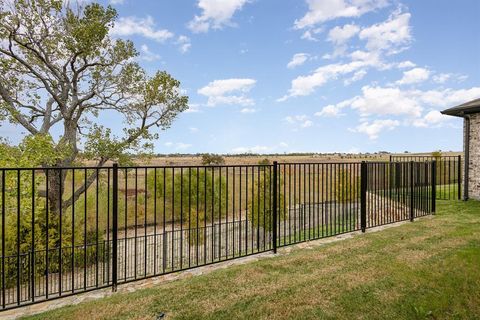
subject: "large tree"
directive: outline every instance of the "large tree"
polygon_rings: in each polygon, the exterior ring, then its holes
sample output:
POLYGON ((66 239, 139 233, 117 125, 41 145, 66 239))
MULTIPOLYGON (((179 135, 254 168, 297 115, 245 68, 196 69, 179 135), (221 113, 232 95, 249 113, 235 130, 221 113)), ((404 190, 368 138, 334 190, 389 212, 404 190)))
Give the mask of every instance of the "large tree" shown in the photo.
MULTIPOLYGON (((81 153, 83 157, 95 160, 98 168, 110 160, 118 160, 125 154, 151 147, 151 141, 157 137, 154 128, 167 129, 177 115, 188 108, 188 98, 182 94, 179 82, 167 73, 158 71, 151 76, 136 62, 137 51, 131 41, 111 38, 109 33, 117 16, 116 12, 111 6, 105 7, 93 2, 84 6, 61 0, 0 0, 0 121, 7 121, 24 128, 33 146, 36 140, 44 152, 39 152, 38 165, 42 167, 64 167, 73 165, 81 153), (96 119, 103 114, 111 115, 113 112, 124 118, 124 133, 118 136, 112 134, 110 128, 99 124, 96 119), (62 133, 54 135, 52 131, 62 133)), ((85 186, 79 187, 70 198, 60 200, 60 188, 65 182, 65 174, 60 178, 59 170, 52 172, 49 178, 51 211, 58 212, 59 206, 67 207, 85 191, 85 186)), ((87 187, 97 178, 94 173, 87 178, 87 187)))

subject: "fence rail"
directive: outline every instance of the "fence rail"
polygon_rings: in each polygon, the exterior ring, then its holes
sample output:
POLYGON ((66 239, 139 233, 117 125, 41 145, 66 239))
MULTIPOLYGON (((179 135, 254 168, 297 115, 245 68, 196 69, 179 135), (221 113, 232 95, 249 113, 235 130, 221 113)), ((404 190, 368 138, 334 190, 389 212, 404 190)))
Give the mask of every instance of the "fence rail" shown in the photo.
POLYGON ((406 162, 413 161, 417 162, 430 161, 435 161, 437 166, 436 181, 436 197, 440 200, 453 200, 455 199, 462 200, 462 158, 460 155, 456 156, 445 156, 441 155, 437 156, 431 155, 390 155, 390 162, 406 162))
POLYGON ((433 213, 435 209, 436 178, 438 173, 435 161, 413 162, 314 163, 287 163, 268 165, 145 167, 59 168, 1 168, 1 206, 0 309, 7 309, 105 287, 115 288, 119 284, 272 250, 299 242, 322 238, 415 218, 433 213))

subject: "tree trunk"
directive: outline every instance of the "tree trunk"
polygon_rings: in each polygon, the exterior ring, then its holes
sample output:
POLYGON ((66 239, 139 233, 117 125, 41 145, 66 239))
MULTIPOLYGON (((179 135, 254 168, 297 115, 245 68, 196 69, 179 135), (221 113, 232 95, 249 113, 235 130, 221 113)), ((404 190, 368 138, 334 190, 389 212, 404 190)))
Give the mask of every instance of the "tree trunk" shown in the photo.
POLYGON ((59 215, 63 207, 64 209, 64 201, 63 196, 65 189, 65 182, 68 171, 63 168, 72 166, 73 162, 78 155, 77 140, 77 123, 72 120, 65 119, 64 126, 64 134, 58 143, 56 148, 61 152, 69 151, 63 159, 58 159, 53 167, 58 167, 58 169, 48 169, 48 183, 49 185, 48 192, 49 210, 52 215, 59 215))
POLYGON ((65 188, 65 182, 66 172, 61 169, 48 169, 48 191, 49 213, 51 216, 55 215, 59 215, 63 206, 63 195, 65 188))

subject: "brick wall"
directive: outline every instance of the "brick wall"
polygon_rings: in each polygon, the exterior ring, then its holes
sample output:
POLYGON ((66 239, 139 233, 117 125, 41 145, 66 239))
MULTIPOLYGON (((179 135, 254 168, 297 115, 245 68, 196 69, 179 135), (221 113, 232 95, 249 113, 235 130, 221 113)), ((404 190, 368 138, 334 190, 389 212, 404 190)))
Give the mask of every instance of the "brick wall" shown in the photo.
POLYGON ((470 147, 469 172, 469 198, 480 200, 480 113, 470 115, 470 130, 469 135, 470 147))

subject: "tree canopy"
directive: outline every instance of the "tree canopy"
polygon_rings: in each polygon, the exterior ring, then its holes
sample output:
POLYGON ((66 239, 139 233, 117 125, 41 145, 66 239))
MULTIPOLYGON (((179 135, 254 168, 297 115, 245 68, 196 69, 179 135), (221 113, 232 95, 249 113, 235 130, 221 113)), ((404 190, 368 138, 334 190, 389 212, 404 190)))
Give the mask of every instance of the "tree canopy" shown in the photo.
POLYGON ((142 150, 151 147, 150 141, 158 136, 151 128, 167 129, 179 113, 187 109, 188 98, 181 93, 179 81, 164 71, 157 71, 150 77, 134 58, 139 54, 130 40, 112 39, 108 31, 113 27, 117 14, 114 8, 93 3, 82 6, 78 4, 71 5, 61 0, 22 0, 8 1, 0 0, 0 119, 23 127, 30 137, 49 142, 54 155, 40 161, 43 166, 68 166, 78 157, 80 149, 79 141, 83 142, 82 155, 90 159, 96 159, 99 166, 111 159, 119 159, 127 152, 142 150), (122 116, 124 123, 124 135, 114 136, 111 129, 100 124, 94 120, 103 112, 113 112, 122 116), (53 127, 59 127, 61 134, 54 139, 52 132, 53 127))
MULTIPOLYGON (((96 166, 103 166, 108 160, 125 161, 127 154, 143 153, 152 149, 152 142, 159 135, 153 128, 168 129, 177 115, 188 108, 188 97, 182 94, 180 82, 164 71, 157 71, 150 75, 136 62, 137 52, 132 41, 112 38, 108 33, 114 25, 117 14, 114 8, 94 3, 83 5, 61 0, 0 0, 0 124, 6 121, 23 128, 27 134, 18 153, 29 161, 16 161, 13 166, 67 167, 73 165, 80 155, 84 158, 96 161, 96 166), (120 117, 123 122, 123 134, 114 135, 111 127, 103 126, 97 118, 102 115, 120 117)), ((51 208, 55 212, 60 201, 65 207, 77 199, 97 177, 93 172, 85 185, 76 190, 70 199, 59 201, 57 192, 50 192, 51 208)), ((50 184, 53 191, 58 191, 66 178, 52 173, 50 184)))

